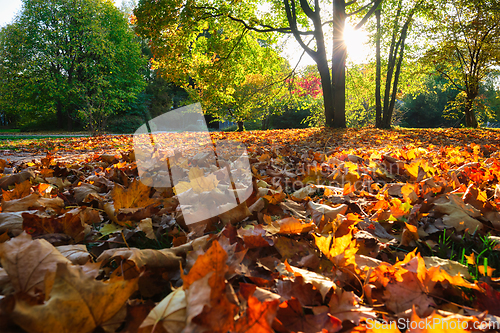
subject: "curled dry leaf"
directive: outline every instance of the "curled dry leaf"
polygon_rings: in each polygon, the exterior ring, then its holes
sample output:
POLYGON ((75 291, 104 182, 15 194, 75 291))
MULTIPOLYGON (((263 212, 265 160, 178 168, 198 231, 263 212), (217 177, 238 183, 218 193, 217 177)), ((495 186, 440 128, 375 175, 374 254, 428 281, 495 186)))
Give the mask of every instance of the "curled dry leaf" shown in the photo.
POLYGON ((357 325, 359 325, 361 320, 372 320, 377 317, 375 312, 371 308, 360 305, 361 299, 356 295, 352 292, 345 291, 340 288, 336 288, 330 300, 329 304, 330 314, 342 321, 348 320, 357 325))
POLYGON ((8 190, 9 187, 16 184, 20 184, 26 181, 27 180, 34 178, 35 176, 34 172, 31 170, 24 170, 20 172, 15 174, 7 175, 1 178, 0 179, 0 188, 4 190, 8 190))
POLYGON ((156 306, 149 314, 139 328, 146 328, 153 327, 147 331, 155 332, 156 327, 159 325, 163 326, 166 332, 173 333, 180 333, 186 325, 187 315, 186 304, 186 296, 185 291, 181 288, 180 288, 173 291, 160 302, 156 306))
POLYGON ((86 245, 80 244, 76 244, 74 245, 59 246, 55 248, 65 257, 70 260, 73 264, 78 265, 84 265, 90 260, 91 256, 87 249, 86 245))
POLYGON ((440 198, 435 201, 435 211, 444 214, 443 221, 446 225, 453 227, 458 231, 462 231, 467 229, 472 233, 482 224, 475 218, 481 216, 480 212, 470 205, 465 203, 454 195, 449 195, 449 196, 440 198))
POLYGON ((325 223, 336 220, 338 214, 346 215, 345 214, 348 208, 347 204, 342 204, 336 207, 332 207, 327 205, 321 204, 316 203, 311 200, 308 204, 308 208, 311 212, 312 218, 315 223, 319 226, 322 219, 324 218, 325 223))
POLYGON ((42 209, 51 210, 56 213, 60 213, 64 207, 64 202, 61 198, 57 197, 53 198, 42 198, 39 193, 33 193, 25 197, 5 202, 2 202, 2 212, 13 212, 24 211, 32 209, 42 209))
POLYGON ((19 212, 12 212, 0 213, 0 233, 11 232, 15 237, 23 232, 23 220, 22 213, 28 213, 32 214, 38 211, 21 211, 19 212))
POLYGON ((301 276, 304 278, 304 282, 310 283, 316 287, 321 294, 324 300, 327 294, 333 287, 334 291, 336 286, 335 286, 334 282, 330 279, 322 275, 303 269, 297 267, 291 266, 286 263, 288 269, 293 271, 295 276, 301 276))
POLYGON ((105 251, 97 258, 97 262, 102 262, 105 264, 115 258, 120 258, 123 260, 129 260, 134 262, 139 268, 144 266, 155 267, 159 267, 175 269, 179 268, 182 258, 176 255, 175 251, 171 249, 156 250, 152 249, 122 248, 117 248, 115 249, 110 249, 105 251))
POLYGON ((152 223, 152 219, 151 218, 148 218, 141 220, 136 228, 137 231, 141 231, 145 233, 146 237, 153 240, 156 240, 156 236, 153 229, 152 223))
POLYGON ((56 248, 46 241, 41 239, 33 240, 30 235, 24 233, 4 243, 0 244, 0 261, 3 267, 7 272, 16 291, 26 292, 32 294, 37 290, 44 290, 44 279, 47 272, 55 272, 58 263, 70 263, 70 261, 59 252, 56 248))
POLYGON ((80 267, 60 263, 57 267, 54 282, 48 301, 40 305, 32 305, 22 299, 17 299, 11 315, 15 322, 26 331, 32 333, 51 333, 55 332, 68 333, 90 333, 97 327, 112 318, 122 307, 137 287, 138 278, 131 280, 115 279, 108 282, 97 281, 83 272, 80 267))

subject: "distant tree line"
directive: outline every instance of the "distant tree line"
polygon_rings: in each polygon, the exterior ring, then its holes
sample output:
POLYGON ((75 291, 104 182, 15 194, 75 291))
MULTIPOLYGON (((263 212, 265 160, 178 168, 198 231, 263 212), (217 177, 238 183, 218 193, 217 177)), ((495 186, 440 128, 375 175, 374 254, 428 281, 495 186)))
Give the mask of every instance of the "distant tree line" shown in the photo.
POLYGON ((27 130, 45 129, 88 130, 96 135, 105 130, 113 132, 132 132, 145 122, 172 109, 189 103, 201 102, 208 122, 233 121, 237 130, 318 126, 349 127, 372 126, 387 128, 395 125, 411 127, 461 126, 476 127, 483 123, 500 119, 500 103, 497 78, 500 61, 499 1, 434 0, 429 2, 418 0, 368 0, 364 3, 333 1, 330 14, 333 20, 325 22, 326 13, 319 15, 320 2, 270 1, 267 8, 262 0, 239 2, 230 6, 205 0, 162 2, 150 0, 130 1, 120 9, 104 0, 23 0, 23 9, 13 22, 0 30, 0 126, 18 127, 27 130), (348 62, 345 44, 340 37, 348 20, 364 26, 371 35, 374 56, 361 65, 348 62), (298 70, 280 55, 280 38, 284 33, 293 36, 301 46, 300 52, 308 53, 317 64, 298 70), (326 59, 325 38, 328 28, 333 29, 334 51, 330 62, 326 59))

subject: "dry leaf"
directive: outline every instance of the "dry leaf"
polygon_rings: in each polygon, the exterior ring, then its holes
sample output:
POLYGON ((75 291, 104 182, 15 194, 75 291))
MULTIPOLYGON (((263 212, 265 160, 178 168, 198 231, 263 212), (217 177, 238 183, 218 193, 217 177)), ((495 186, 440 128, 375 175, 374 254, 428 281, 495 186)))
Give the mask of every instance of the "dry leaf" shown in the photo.
POLYGON ((55 272, 58 263, 69 263, 70 261, 62 255, 59 251, 46 241, 41 239, 33 240, 30 235, 24 233, 4 243, 0 244, 0 261, 3 267, 7 272, 16 291, 20 291, 34 294, 37 289, 43 292, 44 288, 44 279, 47 272, 55 272))
POLYGON ((129 280, 117 279, 107 282, 97 281, 85 274, 79 267, 66 264, 58 264, 53 286, 47 301, 41 305, 32 305, 21 299, 17 299, 11 318, 27 332, 46 333, 58 332, 63 333, 90 333, 97 327, 112 318, 122 307, 130 296, 137 288, 137 279, 129 280))
POLYGON ((181 287, 172 292, 159 303, 156 306, 149 314, 139 328, 143 328, 152 327, 150 331, 155 333, 155 328, 159 325, 163 326, 165 330, 170 333, 180 333, 186 325, 187 315, 186 305, 187 306, 185 292, 181 287))

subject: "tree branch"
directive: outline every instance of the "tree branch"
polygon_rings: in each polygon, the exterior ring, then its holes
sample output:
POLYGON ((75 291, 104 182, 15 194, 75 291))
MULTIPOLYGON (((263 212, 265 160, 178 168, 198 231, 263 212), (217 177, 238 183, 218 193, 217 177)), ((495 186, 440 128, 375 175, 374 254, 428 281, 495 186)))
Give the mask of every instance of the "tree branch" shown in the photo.
POLYGON ((295 38, 302 48, 303 48, 315 61, 317 57, 317 53, 318 52, 314 51, 305 44, 300 35, 297 27, 297 23, 295 9, 295 1, 291 0, 291 7, 289 0, 284 0, 285 9, 288 21, 293 34, 295 38))
POLYGON ((362 27, 366 22, 369 18, 375 11, 381 3, 383 1, 381 0, 375 0, 372 7, 371 8, 363 18, 356 26, 355 28, 356 30, 362 27))

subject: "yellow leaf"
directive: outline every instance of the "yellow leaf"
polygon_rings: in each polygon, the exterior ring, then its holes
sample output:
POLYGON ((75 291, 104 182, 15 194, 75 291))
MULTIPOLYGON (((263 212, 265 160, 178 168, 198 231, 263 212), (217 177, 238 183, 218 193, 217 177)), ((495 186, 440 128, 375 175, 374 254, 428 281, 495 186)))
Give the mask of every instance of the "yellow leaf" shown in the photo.
POLYGON ((192 188, 191 183, 182 181, 181 181, 177 183, 174 188, 176 194, 178 195, 192 188))
POLYGON ((205 178, 203 170, 197 167, 193 167, 189 172, 189 178, 194 192, 199 193, 210 191, 216 188, 218 184, 217 178, 213 173, 206 177, 205 178))

